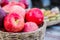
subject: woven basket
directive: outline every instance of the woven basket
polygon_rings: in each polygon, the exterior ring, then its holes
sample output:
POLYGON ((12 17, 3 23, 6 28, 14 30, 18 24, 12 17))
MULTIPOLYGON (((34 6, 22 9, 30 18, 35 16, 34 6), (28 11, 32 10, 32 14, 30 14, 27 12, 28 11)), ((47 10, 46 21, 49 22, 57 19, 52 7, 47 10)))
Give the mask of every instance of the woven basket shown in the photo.
POLYGON ((46 23, 44 23, 42 27, 41 26, 38 30, 31 32, 26 32, 20 33, 16 33, 4 32, 0 31, 0 40, 44 40, 44 38, 46 27, 46 23))

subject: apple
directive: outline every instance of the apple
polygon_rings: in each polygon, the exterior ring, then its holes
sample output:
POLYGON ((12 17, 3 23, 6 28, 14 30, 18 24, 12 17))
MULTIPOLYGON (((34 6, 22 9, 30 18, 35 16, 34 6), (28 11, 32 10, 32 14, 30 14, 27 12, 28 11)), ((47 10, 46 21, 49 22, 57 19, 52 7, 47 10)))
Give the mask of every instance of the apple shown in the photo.
POLYGON ((16 13, 20 15, 22 15, 22 17, 25 17, 25 13, 26 13, 24 8, 21 7, 17 5, 15 5, 11 7, 10 12, 11 13, 12 12, 16 13))
POLYGON ((25 8, 25 4, 23 2, 19 2, 14 1, 10 2, 8 2, 12 5, 17 5, 23 7, 21 8, 25 8))
POLYGON ((1 8, 0 9, 0 28, 4 27, 3 26, 3 22, 5 15, 6 17, 6 12, 1 8))
POLYGON ((21 7, 21 6, 8 4, 9 5, 7 5, 2 8, 7 14, 13 12, 15 12, 22 15, 24 18, 25 16, 25 9, 21 7))
POLYGON ((26 5, 24 3, 20 2, 19 1, 18 5, 24 8, 26 8, 26 5))
POLYGON ((8 4, 3 7, 1 8, 7 13, 11 12, 10 11, 10 8, 13 6, 10 4, 8 4))
POLYGON ((34 22, 38 25, 42 24, 44 20, 44 16, 42 12, 39 8, 33 8, 28 11, 26 13, 25 17, 27 22, 34 22))
POLYGON ((28 7, 29 4, 27 0, 20 0, 18 1, 24 3, 25 7, 25 8, 29 8, 28 7))
POLYGON ((2 7, 4 11, 7 11, 5 12, 9 13, 12 6, 17 5, 23 8, 24 10, 25 8, 25 7, 24 3, 20 2, 14 2, 16 1, 12 2, 8 2, 10 3, 8 4, 3 7, 2 7))
POLYGON ((24 27, 24 18, 20 15, 16 13, 11 13, 7 15, 4 19, 4 29, 5 27, 6 31, 11 32, 18 32, 22 31, 22 30, 24 27))
POLYGON ((26 22, 24 26, 24 32, 31 32, 37 30, 38 28, 37 24, 33 22, 26 22))
POLYGON ((1 0, 1 5, 2 7, 8 4, 10 2, 7 0, 1 0))

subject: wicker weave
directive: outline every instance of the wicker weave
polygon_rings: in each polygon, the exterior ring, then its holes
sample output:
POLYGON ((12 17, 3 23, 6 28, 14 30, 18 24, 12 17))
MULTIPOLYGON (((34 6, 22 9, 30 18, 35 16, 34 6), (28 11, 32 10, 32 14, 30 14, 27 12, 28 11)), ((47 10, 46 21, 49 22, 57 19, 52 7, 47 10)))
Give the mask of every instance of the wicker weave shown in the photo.
POLYGON ((44 25, 37 30, 32 32, 19 33, 15 33, 5 32, 0 31, 0 40, 44 40, 44 36, 46 28, 46 24, 44 22, 44 25))

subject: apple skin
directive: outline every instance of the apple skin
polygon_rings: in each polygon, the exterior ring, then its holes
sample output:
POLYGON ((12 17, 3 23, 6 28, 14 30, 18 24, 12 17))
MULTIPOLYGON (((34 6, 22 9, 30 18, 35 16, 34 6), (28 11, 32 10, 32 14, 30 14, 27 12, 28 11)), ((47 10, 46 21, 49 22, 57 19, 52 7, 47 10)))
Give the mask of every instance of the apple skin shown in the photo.
POLYGON ((10 14, 12 12, 16 13, 20 15, 22 15, 23 18, 25 18, 25 13, 26 13, 25 9, 17 5, 16 5, 12 6, 12 8, 10 10, 10 14))
POLYGON ((19 5, 23 8, 26 9, 26 5, 24 3, 21 2, 17 4, 19 5))
POLYGON ((5 27, 6 31, 11 32, 18 32, 22 31, 22 30, 24 27, 24 18, 23 17, 16 13, 11 13, 7 15, 4 19, 4 29, 5 27))
POLYGON ((7 0, 1 0, 1 7, 2 7, 8 4, 10 2, 7 0))
POLYGON ((8 14, 10 12, 10 8, 13 7, 9 4, 7 5, 6 5, 3 7, 1 8, 8 14))
POLYGON ((22 2, 18 2, 14 1, 12 2, 8 2, 12 5, 16 5, 20 6, 25 9, 26 8, 24 3, 22 2))
POLYGON ((9 5, 4 6, 2 9, 8 14, 12 12, 18 13, 18 14, 23 16, 24 18, 25 16, 25 9, 20 6, 16 5, 13 5, 13 6, 9 4, 9 5))
POLYGON ((24 26, 24 32, 31 32, 37 30, 38 28, 37 24, 33 22, 26 22, 24 26))
POLYGON ((27 0, 20 0, 18 1, 24 3, 26 9, 27 9, 29 4, 27 0))
POLYGON ((16 1, 12 2, 8 2, 10 3, 8 4, 3 7, 2 7, 5 12, 9 13, 11 8, 12 8, 12 6, 16 5, 22 7, 24 10, 25 8, 25 7, 24 3, 20 2, 14 2, 16 1))
POLYGON ((38 25, 42 24, 44 20, 44 16, 42 12, 39 8, 33 8, 28 11, 26 13, 25 17, 27 22, 34 22, 38 25))

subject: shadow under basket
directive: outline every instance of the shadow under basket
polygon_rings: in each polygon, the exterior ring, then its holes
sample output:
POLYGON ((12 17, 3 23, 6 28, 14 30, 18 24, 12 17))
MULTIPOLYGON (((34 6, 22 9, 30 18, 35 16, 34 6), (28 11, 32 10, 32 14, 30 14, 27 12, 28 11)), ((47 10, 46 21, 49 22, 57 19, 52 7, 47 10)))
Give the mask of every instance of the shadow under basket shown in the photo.
POLYGON ((44 40, 44 37, 46 29, 46 23, 44 22, 42 26, 37 30, 32 32, 28 32, 16 33, 6 32, 0 31, 0 40, 44 40))

